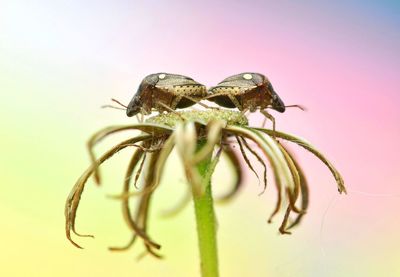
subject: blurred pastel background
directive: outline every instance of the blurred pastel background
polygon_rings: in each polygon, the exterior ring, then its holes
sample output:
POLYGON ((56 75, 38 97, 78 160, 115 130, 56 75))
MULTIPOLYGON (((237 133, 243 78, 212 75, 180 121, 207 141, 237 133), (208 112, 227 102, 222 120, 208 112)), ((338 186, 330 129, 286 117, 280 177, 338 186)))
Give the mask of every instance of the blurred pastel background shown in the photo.
MULTIPOLYGON (((338 195, 334 181, 328 170, 314 157, 297 147, 293 147, 307 174, 311 189, 311 205, 303 223, 289 236, 278 235, 279 217, 271 225, 265 222, 273 207, 275 191, 271 184, 263 196, 258 196, 261 188, 250 174, 240 195, 227 205, 217 207, 220 267, 221 276, 400 276, 400 203, 400 107, 399 75, 400 71, 400 3, 396 1, 94 1, 37 1, 1 0, 0 5, 0 144, 0 204, 1 232, 0 276, 199 276, 198 253, 193 212, 191 205, 174 218, 164 219, 159 216, 161 210, 171 207, 182 197, 185 185, 183 177, 177 177, 173 160, 152 207, 150 233, 163 247, 161 252, 166 259, 159 261, 147 256, 138 262, 135 258, 143 252, 141 244, 124 253, 109 253, 107 246, 125 244, 130 236, 121 216, 119 202, 105 198, 106 193, 119 193, 129 151, 123 152, 104 167, 104 184, 99 188, 89 181, 78 215, 78 230, 96 235, 95 239, 76 238, 85 250, 74 248, 64 236, 64 202, 76 179, 90 163, 84 145, 89 136, 101 127, 132 122, 122 111, 99 108, 113 97, 127 104, 144 75, 161 71, 185 74, 207 85, 213 85, 229 75, 245 71, 261 72, 267 75, 286 104, 303 104, 309 109, 306 113, 292 108, 283 114, 275 114, 278 128, 306 138, 324 152, 342 173, 349 190, 348 195, 338 195)), ((227 172, 222 165, 215 179, 216 191, 228 190, 227 172)), ((258 125, 262 118, 254 114, 252 121, 258 125)), ((97 149, 99 154, 112 140, 97 149)))

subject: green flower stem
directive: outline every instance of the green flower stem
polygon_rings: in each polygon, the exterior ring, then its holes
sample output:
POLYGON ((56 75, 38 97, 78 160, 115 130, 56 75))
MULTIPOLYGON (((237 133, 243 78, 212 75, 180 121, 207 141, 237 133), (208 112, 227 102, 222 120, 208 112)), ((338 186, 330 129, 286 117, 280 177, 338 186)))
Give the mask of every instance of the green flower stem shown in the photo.
MULTIPOLYGON (((202 277, 215 277, 219 276, 218 271, 217 238, 216 240, 216 223, 213 202, 211 183, 211 175, 209 171, 214 169, 212 165, 211 155, 198 164, 197 168, 204 181, 203 184, 205 188, 203 195, 198 195, 194 189, 192 191, 193 195, 196 219, 200 254, 201 264, 201 269, 202 277)), ((204 145, 206 141, 199 141, 197 147, 200 150, 204 145)))

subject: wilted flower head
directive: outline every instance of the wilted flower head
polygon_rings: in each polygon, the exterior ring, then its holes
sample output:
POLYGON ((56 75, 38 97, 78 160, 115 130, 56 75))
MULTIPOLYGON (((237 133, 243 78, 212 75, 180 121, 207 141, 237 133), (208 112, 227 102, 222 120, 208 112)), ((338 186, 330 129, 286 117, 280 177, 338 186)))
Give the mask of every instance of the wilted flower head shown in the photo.
POLYGON ((217 109, 209 111, 187 111, 162 114, 148 119, 145 123, 134 124, 125 126, 114 126, 103 129, 93 135, 88 142, 88 149, 93 163, 80 177, 73 188, 67 200, 65 208, 67 238, 76 246, 81 247, 71 239, 71 231, 78 236, 89 236, 79 234, 75 229, 75 223, 76 213, 82 193, 88 179, 92 174, 97 184, 101 182, 99 171, 99 166, 116 153, 127 147, 134 147, 134 151, 126 172, 122 194, 116 197, 122 202, 124 219, 132 232, 132 237, 127 245, 119 248, 114 247, 110 250, 121 250, 129 248, 138 237, 143 241, 148 252, 157 257, 160 245, 150 238, 147 228, 148 215, 150 198, 159 185, 165 165, 173 149, 179 153, 188 183, 191 187, 194 196, 203 194, 209 183, 222 152, 233 165, 233 171, 237 178, 231 191, 219 200, 228 200, 238 192, 242 182, 242 175, 246 167, 251 170, 258 176, 250 160, 247 155, 253 155, 264 168, 263 179, 265 188, 267 183, 266 160, 272 169, 277 193, 277 202, 269 220, 281 210, 285 208, 285 214, 279 229, 280 233, 286 233, 300 222, 308 207, 308 186, 302 170, 292 155, 279 139, 292 142, 304 148, 316 156, 329 168, 335 179, 340 193, 346 192, 342 177, 329 161, 317 150, 305 140, 293 135, 268 129, 249 127, 247 118, 239 112, 217 109), (138 130, 138 135, 121 142, 110 149, 99 158, 95 157, 92 148, 104 138, 118 132, 122 132, 128 130, 138 130), (130 210, 129 201, 132 196, 139 197, 139 202, 134 215, 130 210), (207 166, 201 173, 198 167, 204 160, 208 161, 207 166), (139 179, 143 182, 139 188, 136 184, 139 179), (256 145, 258 150, 250 147, 250 143, 256 145), (295 214, 294 218, 289 217, 291 212, 295 214), (238 151, 234 150, 234 145, 238 145, 238 151), (131 188, 132 182, 135 188, 131 188))

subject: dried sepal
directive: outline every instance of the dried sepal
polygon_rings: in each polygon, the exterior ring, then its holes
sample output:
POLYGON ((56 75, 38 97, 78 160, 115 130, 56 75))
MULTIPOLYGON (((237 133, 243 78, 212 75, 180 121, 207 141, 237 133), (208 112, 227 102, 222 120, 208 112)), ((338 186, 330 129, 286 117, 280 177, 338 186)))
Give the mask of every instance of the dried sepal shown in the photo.
POLYGON ((233 149, 229 144, 225 144, 223 148, 223 153, 229 162, 230 162, 232 170, 235 175, 235 179, 232 187, 229 191, 229 192, 222 196, 221 196, 215 200, 221 203, 226 203, 229 201, 237 194, 241 187, 243 183, 243 169, 240 163, 239 157, 233 149))
MULTIPOLYGON (((148 222, 149 206, 152 194, 155 192, 150 189, 154 183, 154 178, 153 169, 157 160, 159 153, 153 153, 148 162, 147 170, 145 173, 144 181, 144 185, 143 189, 147 189, 147 193, 142 194, 140 198, 138 203, 135 217, 132 221, 136 222, 138 227, 143 233, 147 234, 148 222)), ((144 245, 147 251, 138 257, 139 259, 148 253, 157 258, 162 258, 162 256, 153 250, 153 246, 144 239, 144 245)), ((137 232, 133 232, 133 234, 130 240, 126 246, 122 247, 115 247, 109 249, 111 250, 116 250, 120 251, 129 249, 133 244, 138 236, 137 232)), ((157 245, 156 249, 160 249, 161 246, 157 245)), ((128 198, 125 199, 128 200, 128 198)))
MULTIPOLYGON (((279 175, 281 179, 285 189, 289 191, 291 194, 294 193, 295 187, 294 181, 288 164, 280 148, 279 147, 279 143, 272 137, 274 136, 265 135, 251 128, 245 128, 258 136, 258 137, 262 142, 264 146, 268 146, 272 152, 271 158, 274 162, 276 166, 276 171, 278 175, 279 175)), ((268 148, 262 147, 261 150, 268 148)))
POLYGON ((154 172, 150 173, 155 175, 152 177, 154 178, 153 183, 152 185, 144 188, 145 193, 146 192, 150 190, 154 191, 159 184, 165 167, 166 162, 170 155, 175 145, 175 135, 173 134, 166 139, 160 152, 157 159, 156 159, 154 163, 154 167, 150 165, 149 164, 148 168, 154 168, 154 172))
POLYGON ((250 170, 253 172, 257 179, 259 184, 260 184, 260 180, 258 174, 254 168, 253 167, 247 155, 240 137, 239 136, 235 136, 237 142, 239 146, 239 149, 245 162, 250 170))
MULTIPOLYGON (((132 229, 133 233, 132 237, 126 245, 121 247, 109 247, 109 251, 123 251, 128 249, 132 246, 135 241, 137 237, 136 233, 134 231, 135 228, 139 228, 137 222, 133 218, 130 208, 129 203, 129 199, 122 199, 122 211, 123 217, 128 227, 128 228, 132 229), (130 227, 134 224, 134 228, 130 227)), ((131 181, 132 176, 135 168, 144 155, 146 153, 140 149, 135 149, 128 166, 125 176, 123 188, 123 193, 129 193, 131 181)), ((138 171, 139 173, 141 169, 139 167, 138 171)))
POLYGON ((170 127, 148 123, 142 123, 138 124, 119 126, 115 126, 107 127, 93 134, 89 139, 87 143, 87 147, 91 161, 93 165, 94 171, 94 177, 96 184, 100 184, 101 180, 100 175, 98 171, 98 167, 99 165, 97 160, 93 151, 93 147, 99 142, 106 137, 114 133, 129 130, 138 130, 146 133, 154 137, 157 134, 163 133, 168 134, 174 131, 170 127))
POLYGON ((292 194, 288 193, 289 203, 291 210, 297 213, 302 213, 303 211, 299 208, 296 207, 295 203, 298 197, 300 189, 300 177, 297 169, 291 157, 283 146, 279 143, 276 145, 278 145, 280 149, 283 154, 292 175, 295 187, 292 194))
POLYGON ((300 178, 300 196, 301 200, 300 202, 302 211, 304 211, 302 213, 298 213, 295 218, 286 229, 287 230, 288 230, 296 226, 300 223, 308 208, 309 202, 309 190, 307 181, 304 173, 301 166, 300 165, 296 160, 293 154, 289 151, 287 147, 285 147, 286 152, 289 154, 296 168, 300 178))
POLYGON ((338 191, 341 193, 347 193, 345 188, 343 179, 341 175, 329 160, 319 151, 312 145, 304 139, 301 138, 293 135, 278 131, 273 131, 268 129, 260 128, 254 128, 259 131, 269 135, 275 134, 277 138, 278 137, 292 142, 295 143, 304 148, 313 154, 323 162, 328 168, 331 172, 335 179, 338 187, 338 191))
MULTIPOLYGON (((71 237, 71 231, 78 236, 91 236, 89 235, 82 235, 76 232, 75 227, 76 212, 79 205, 80 199, 87 181, 94 171, 96 166, 92 164, 81 176, 77 181, 71 191, 67 199, 65 206, 65 211, 66 223, 65 227, 67 239, 71 241, 72 244, 79 248, 83 248, 73 241, 71 237)), ((102 164, 105 161, 110 158, 116 153, 121 150, 135 143, 149 139, 152 136, 146 135, 141 135, 124 141, 116 145, 109 150, 102 156, 101 156, 97 162, 98 165, 102 164)))
POLYGON ((215 157, 211 158, 211 161, 208 166, 206 170, 206 173, 203 178, 202 183, 203 183, 202 186, 205 187, 211 182, 212 175, 214 172, 222 152, 222 147, 219 147, 219 148, 216 153, 215 157))
POLYGON ((287 229, 287 225, 291 211, 293 211, 299 214, 306 212, 296 207, 296 201, 298 197, 301 187, 301 181, 299 173, 295 163, 293 161, 291 156, 281 144, 278 144, 282 152, 283 153, 291 172, 294 181, 295 187, 294 193, 292 194, 288 193, 289 203, 289 204, 286 210, 283 221, 279 229, 279 231, 283 234, 290 234, 290 233, 287 229))
MULTIPOLYGON (((247 120, 242 113, 217 110, 203 112, 193 111, 168 113, 148 119, 149 123, 110 127, 99 131, 91 137, 88 143, 89 154, 92 160, 92 164, 77 181, 68 198, 65 208, 67 238, 76 246, 82 248, 71 239, 71 231, 79 236, 91 236, 78 234, 75 229, 76 214, 82 192, 89 177, 94 173, 95 183, 100 183, 98 168, 103 162, 122 149, 128 146, 136 147, 125 176, 122 194, 113 197, 121 200, 124 218, 133 235, 125 247, 110 247, 110 250, 125 250, 132 246, 138 237, 141 238, 147 253, 158 258, 162 257, 156 251, 161 246, 152 241, 147 233, 148 223, 149 207, 152 195, 160 183, 167 160, 175 146, 184 166, 184 171, 194 197, 202 195, 210 182, 221 155, 224 154, 233 168, 233 173, 236 177, 232 189, 218 200, 223 202, 231 199, 239 190, 242 184, 243 169, 239 157, 241 153, 248 167, 258 176, 246 154, 247 151, 254 155, 264 168, 264 191, 267 184, 267 172, 266 159, 271 165, 277 191, 277 202, 269 220, 283 207, 284 198, 288 201, 284 217, 279 229, 280 233, 289 233, 289 229, 299 224, 308 206, 309 198, 308 186, 303 171, 290 152, 275 139, 280 138, 296 143, 317 156, 329 169, 335 177, 340 192, 346 192, 342 177, 328 160, 310 144, 301 138, 285 133, 262 128, 253 128, 247 127, 247 120), (92 148, 104 138, 114 133, 126 130, 138 130, 149 135, 140 135, 122 142, 106 152, 100 159, 96 159, 92 148), (134 216, 129 205, 130 197, 135 195, 140 197, 134 216), (140 179, 142 185, 140 191, 130 191, 134 172, 137 167, 134 184, 140 179), (234 151, 232 144, 227 138, 236 137, 239 144, 240 151, 234 151), (263 154, 263 158, 248 144, 247 140, 256 144, 263 154), (295 217, 291 219, 291 212, 296 212, 295 217)), ((169 213, 171 215, 181 210, 188 201, 190 195, 186 194, 182 202, 169 213)))
POLYGON ((279 228, 279 232, 282 234, 291 234, 291 232, 287 231, 287 227, 286 227, 288 223, 291 210, 290 204, 286 209, 284 217, 281 224, 279 228))
POLYGON ((108 250, 113 251, 125 251, 127 250, 135 243, 137 236, 134 232, 133 234, 128 242, 125 246, 112 246, 108 247, 108 250))
MULTIPOLYGON (((133 196, 140 196, 151 192, 155 190, 158 186, 160 182, 166 162, 175 145, 175 135, 174 133, 167 138, 162 141, 165 141, 161 150, 158 157, 157 162, 152 169, 154 176, 154 181, 151 186, 144 187, 141 191, 137 191, 125 192, 120 194, 116 194, 106 195, 110 198, 118 200, 121 199, 125 199, 129 198, 133 196)), ((156 153, 159 151, 155 152, 156 153)), ((150 153, 153 154, 155 153, 150 153)))
MULTIPOLYGON (((207 131, 206 142, 200 150, 196 152, 191 161, 192 164, 197 164, 208 157, 214 149, 215 145, 221 141, 222 129, 227 124, 223 121, 219 120, 214 120, 207 123, 207 131)), ((196 141, 201 140, 200 136, 196 141)))
POLYGON ((183 198, 179 200, 179 202, 172 207, 161 212, 161 216, 165 218, 167 218, 172 217, 176 215, 186 207, 189 203, 191 199, 191 195, 189 191, 188 186, 185 186, 186 189, 183 198))
POLYGON ((184 163, 189 163, 193 158, 194 154, 196 150, 197 141, 197 137, 196 128, 194 122, 190 122, 184 123, 177 123, 175 134, 176 134, 175 139, 176 146, 179 154, 184 163))
POLYGON ((265 163, 261 157, 259 156, 257 152, 253 150, 244 138, 241 138, 243 144, 248 151, 254 156, 255 156, 258 161, 263 167, 263 181, 264 187, 263 185, 263 190, 259 195, 263 194, 265 191, 267 187, 267 167, 265 163))
MULTIPOLYGON (((196 131, 194 122, 181 123, 176 125, 176 145, 183 164, 186 177, 196 195, 201 195, 204 193, 206 178, 201 178, 196 165, 203 160, 208 158, 212 153, 216 144, 221 140, 221 133, 224 123, 220 121, 212 121, 209 122, 205 138, 202 137, 202 132, 198 133, 196 131), (200 150, 196 151, 196 147, 199 140, 205 140, 205 142, 200 150)), ((210 168, 210 173, 215 170, 210 168)), ((215 167, 217 164, 210 163, 215 167)))
MULTIPOLYGON (((154 173, 153 171, 155 167, 156 169, 160 161, 162 155, 166 155, 165 159, 162 163, 161 167, 163 168, 165 164, 165 161, 169 154, 172 150, 174 144, 172 144, 168 154, 163 153, 164 149, 156 153, 152 153, 150 157, 148 166, 145 168, 147 169, 145 173, 144 180, 144 189, 146 193, 142 195, 141 200, 140 206, 143 212, 139 215, 141 220, 141 225, 143 232, 147 233, 148 223, 149 207, 152 196, 154 192, 154 188, 158 185, 159 181, 160 175, 157 176, 157 171, 154 173)), ((148 253, 157 258, 162 258, 162 256, 154 251, 151 246, 144 239, 144 245, 148 253)), ((155 248, 159 250, 161 246, 155 248)), ((167 139, 166 144, 169 143, 167 139)))
POLYGON ((141 173, 146 160, 146 155, 145 150, 140 151, 143 153, 143 157, 138 169, 135 175, 134 183, 134 187, 137 189, 139 189, 139 186, 138 188, 137 183, 139 179, 141 173))
MULTIPOLYGON (((129 202, 129 198, 124 198, 126 199, 122 199, 122 211, 124 219, 127 225, 135 235, 137 235, 143 239, 147 245, 159 249, 160 245, 152 241, 144 231, 133 218, 133 217, 130 211, 129 202)), ((134 153, 129 164, 125 177, 123 189, 123 193, 129 192, 131 176, 132 176, 134 169, 139 162, 142 157, 145 154, 143 150, 139 149, 134 152, 134 153)), ((115 250, 124 250, 128 248, 133 244, 134 240, 132 239, 128 246, 120 248, 116 247, 111 247, 108 249, 115 250)), ((138 172, 141 172, 141 168, 139 166, 138 172)))
MULTIPOLYGON (((144 223, 147 219, 147 215, 146 214, 148 211, 148 199, 149 195, 153 192, 149 191, 151 192, 144 194, 140 197, 135 216, 135 219, 131 218, 132 221, 136 222, 137 226, 144 232, 145 232, 144 223)), ((134 231, 128 244, 122 247, 113 247, 108 249, 113 250, 119 251, 129 249, 133 244, 136 241, 137 235, 134 231)), ((151 185, 151 183, 147 182, 145 182, 144 187, 145 188, 151 185)), ((128 193, 129 191, 129 186, 128 188, 124 188, 123 194, 124 193, 128 193)), ((122 198, 124 202, 129 200, 127 196, 126 198, 122 198)))
POLYGON ((228 126, 226 130, 236 135, 239 135, 248 139, 256 143, 260 149, 265 155, 267 159, 269 159, 272 169, 273 167, 275 183, 277 191, 277 199, 275 208, 268 220, 270 223, 273 217, 278 213, 282 205, 283 193, 286 192, 286 187, 291 194, 292 194, 294 190, 294 185, 292 177, 286 161, 275 140, 269 136, 264 136, 259 132, 251 128, 242 127, 236 126, 228 126), (282 190, 283 186, 285 189, 282 190))
POLYGON ((195 127, 194 122, 189 122, 187 123, 181 123, 176 126, 176 141, 178 153, 182 161, 183 166, 185 174, 189 184, 192 186, 194 191, 199 195, 202 193, 202 181, 200 176, 192 161, 195 154, 197 142, 197 135, 195 127))

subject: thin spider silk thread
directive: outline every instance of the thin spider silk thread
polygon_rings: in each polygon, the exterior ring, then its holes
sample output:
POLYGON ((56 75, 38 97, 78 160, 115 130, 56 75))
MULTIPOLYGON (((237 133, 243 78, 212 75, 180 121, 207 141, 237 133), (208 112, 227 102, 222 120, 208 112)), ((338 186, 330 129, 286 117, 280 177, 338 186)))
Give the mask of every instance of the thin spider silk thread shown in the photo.
MULTIPOLYGON (((331 208, 332 208, 336 205, 340 195, 334 195, 329 202, 328 206, 327 207, 322 216, 320 227, 319 240, 321 256, 325 259, 322 259, 325 261, 327 256, 326 253, 325 249, 323 245, 323 237, 324 225, 326 221, 327 215, 331 208)), ((347 190, 350 196, 352 193, 367 197, 385 197, 396 198, 400 197, 400 194, 380 193, 372 193, 356 190, 351 189, 347 189, 347 190)), ((323 270, 325 274, 327 273, 327 269, 326 264, 327 263, 323 262, 323 270)))

